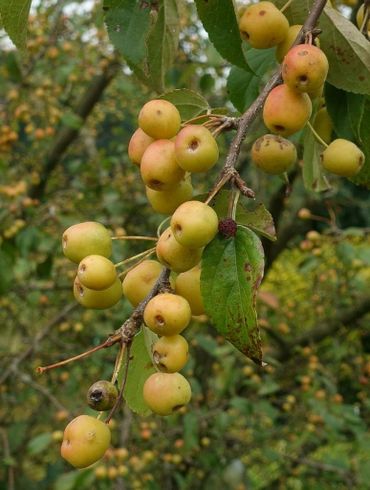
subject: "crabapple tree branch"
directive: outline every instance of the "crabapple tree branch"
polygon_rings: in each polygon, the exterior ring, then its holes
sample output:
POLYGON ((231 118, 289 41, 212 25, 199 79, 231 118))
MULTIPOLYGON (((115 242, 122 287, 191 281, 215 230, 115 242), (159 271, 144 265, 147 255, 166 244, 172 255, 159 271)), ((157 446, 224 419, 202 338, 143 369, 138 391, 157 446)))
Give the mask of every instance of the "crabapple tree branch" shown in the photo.
MULTIPOLYGON (((239 119, 237 122, 237 132, 231 144, 229 152, 227 156, 223 172, 230 172, 232 168, 235 168, 240 152, 242 144, 251 125, 262 109, 267 97, 273 88, 281 83, 281 67, 279 67, 275 73, 267 83, 258 97, 247 110, 239 119)), ((314 30, 318 20, 326 4, 326 0, 317 0, 312 7, 311 11, 297 37, 293 45, 296 45, 300 43, 305 39, 306 35, 314 30)))
POLYGON ((284 347, 280 346, 279 352, 273 357, 280 361, 286 361, 295 355, 295 349, 298 347, 303 347, 311 343, 316 343, 329 336, 331 336, 339 331, 343 325, 353 325, 370 312, 370 297, 368 296, 363 297, 352 307, 340 312, 340 315, 332 319, 328 320, 326 324, 317 326, 317 327, 306 332, 290 341, 285 343, 284 347))
MULTIPOLYGON (((42 198, 50 175, 59 163, 64 154, 71 144, 75 141, 79 134, 79 129, 67 127, 63 127, 57 136, 54 144, 49 153, 44 164, 41 174, 40 181, 30 189, 30 197, 38 199, 42 198)), ((97 103, 101 98, 104 91, 118 73, 120 65, 116 58, 107 65, 102 74, 94 78, 86 90, 74 112, 83 121, 85 121, 97 103)))

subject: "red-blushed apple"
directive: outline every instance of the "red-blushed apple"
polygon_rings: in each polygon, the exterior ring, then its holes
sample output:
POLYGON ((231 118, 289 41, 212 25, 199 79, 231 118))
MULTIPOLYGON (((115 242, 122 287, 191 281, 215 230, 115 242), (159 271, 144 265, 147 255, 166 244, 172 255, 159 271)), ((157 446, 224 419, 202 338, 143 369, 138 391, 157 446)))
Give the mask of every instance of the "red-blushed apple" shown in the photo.
POLYGON ((129 158, 135 165, 140 166, 141 160, 144 153, 146 149, 154 140, 153 138, 149 136, 139 127, 134 133, 131 138, 129 142, 128 149, 128 154, 129 158))
POLYGON ((299 44, 290 49, 284 58, 282 66, 282 76, 285 83, 292 89, 301 92, 314 92, 320 89, 323 85, 326 79, 328 73, 329 65, 327 58, 324 52, 316 46, 307 44, 299 44))
POLYGON ((142 178, 146 186, 152 189, 162 191, 171 189, 183 179, 185 175, 185 171, 178 165, 175 154, 175 145, 173 141, 163 139, 155 141, 147 147, 142 158, 140 168, 142 178))
POLYGON ((305 126, 311 115, 312 109, 312 104, 309 96, 305 93, 300 93, 293 90, 285 84, 281 84, 272 89, 265 102, 263 110, 263 119, 266 126, 271 132, 286 137, 300 130, 305 126))

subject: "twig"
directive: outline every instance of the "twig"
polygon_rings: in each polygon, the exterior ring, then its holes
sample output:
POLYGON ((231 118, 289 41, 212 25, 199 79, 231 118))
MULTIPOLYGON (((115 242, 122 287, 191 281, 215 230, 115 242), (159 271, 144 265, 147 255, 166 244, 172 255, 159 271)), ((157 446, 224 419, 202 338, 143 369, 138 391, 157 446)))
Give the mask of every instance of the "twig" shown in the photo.
MULTIPOLYGON (((40 181, 31 188, 29 195, 30 197, 40 199, 43 197, 48 180, 50 175, 58 164, 66 151, 79 134, 79 129, 62 127, 53 146, 50 151, 42 170, 41 173, 40 181)), ((108 64, 103 73, 99 76, 94 78, 91 83, 87 88, 74 112, 83 121, 85 121, 101 97, 106 88, 118 73, 120 65, 118 61, 115 59, 108 64)))
MULTIPOLYGON (((7 432, 5 428, 0 427, 0 431, 1 437, 3 441, 4 455, 4 459, 10 460, 11 456, 9 441, 7 432)), ((12 465, 9 460, 8 467, 8 487, 7 485, 8 490, 15 490, 15 478, 14 469, 13 465, 12 465)))
POLYGON ((122 383, 119 394, 114 405, 111 410, 105 422, 107 425, 111 419, 122 403, 124 390, 125 389, 128 375, 129 364, 130 360, 130 351, 132 343, 132 340, 131 340, 124 343, 125 347, 125 354, 126 354, 124 370, 124 376, 122 382, 122 383))
POLYGON ((149 256, 154 253, 155 249, 155 247, 152 248, 135 255, 113 265, 117 268, 119 267, 142 257, 146 257, 149 256))
POLYGON ((136 236, 128 236, 122 235, 124 236, 116 236, 112 237, 112 240, 143 240, 152 241, 156 241, 159 239, 156 237, 136 236))
POLYGON ((18 368, 19 364, 32 355, 32 354, 38 347, 43 338, 48 335, 51 329, 67 316, 71 311, 77 307, 78 303, 71 303, 64 308, 53 318, 49 321, 46 325, 35 337, 32 345, 25 351, 13 360, 13 361, 7 370, 3 374, 0 378, 0 384, 3 384, 12 373, 18 368))
POLYGON ((35 390, 39 392, 43 395, 59 410, 65 411, 69 414, 69 410, 45 387, 35 381, 28 375, 24 373, 21 373, 17 371, 14 376, 18 376, 21 381, 30 386, 35 390))
POLYGON ((309 344, 318 342, 329 336, 331 336, 341 329, 343 325, 351 325, 351 329, 354 323, 370 312, 370 296, 364 297, 353 307, 340 312, 338 316, 329 320, 326 324, 317 326, 317 327, 308 331, 297 337, 289 342, 286 342, 284 347, 274 358, 281 361, 285 361, 294 356, 296 347, 303 347, 309 344))
POLYGON ((40 366, 36 368, 36 373, 42 374, 47 371, 57 368, 61 367, 74 361, 82 359, 104 348, 109 347, 114 344, 108 343, 108 345, 106 341, 92 348, 91 348, 84 352, 77 355, 55 363, 45 366, 40 366))

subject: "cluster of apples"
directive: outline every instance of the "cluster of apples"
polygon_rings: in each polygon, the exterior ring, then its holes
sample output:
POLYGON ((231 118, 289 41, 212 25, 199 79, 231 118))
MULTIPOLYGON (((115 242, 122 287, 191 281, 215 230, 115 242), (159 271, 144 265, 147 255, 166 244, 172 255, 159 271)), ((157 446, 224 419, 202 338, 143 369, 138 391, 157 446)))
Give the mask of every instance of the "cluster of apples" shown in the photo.
POLYGON ((187 380, 179 372, 188 360, 188 345, 181 333, 188 325, 192 316, 205 313, 200 290, 200 263, 203 249, 216 235, 218 228, 218 217, 214 210, 203 202, 192 200, 191 173, 205 172, 215 165, 219 156, 217 143, 208 129, 200 125, 188 124, 181 128, 181 117, 176 107, 170 102, 158 98, 144 104, 138 118, 139 127, 132 136, 128 149, 129 159, 139 167, 149 202, 155 211, 165 214, 172 214, 170 225, 159 237, 156 248, 157 261, 149 260, 144 261, 128 272, 123 282, 123 292, 134 306, 148 294, 161 269, 160 263, 178 275, 172 282, 173 292, 161 293, 150 300, 144 311, 144 324, 161 338, 152 346, 153 362, 159 371, 151 375, 144 384, 143 393, 144 399, 153 412, 162 415, 169 415, 188 403, 191 397, 191 388, 187 380))
MULTIPOLYGON (((297 161, 297 153, 294 144, 285 138, 303 129, 310 119, 312 112, 312 99, 321 96, 329 68, 329 64, 325 53, 318 47, 312 44, 301 44, 291 47, 302 26, 298 25, 290 26, 284 14, 273 4, 267 1, 263 1, 246 8, 239 20, 239 26, 242 37, 253 47, 257 49, 264 49, 276 46, 276 56, 279 62, 282 60, 282 73, 283 83, 273 88, 267 97, 263 109, 263 115, 264 125, 274 134, 266 134, 254 142, 251 152, 251 158, 255 165, 270 174, 279 174, 287 171, 297 161)), ((336 139, 330 143, 321 155, 322 166, 328 171, 335 174, 349 177, 355 175, 361 168, 364 162, 364 155, 354 143, 343 139, 336 139)))
POLYGON ((122 297, 122 285, 117 273, 116 267, 109 258, 112 253, 112 241, 109 230, 101 224, 97 222, 83 222, 71 226, 63 233, 62 240, 63 254, 73 262, 78 264, 76 276, 74 281, 73 290, 75 299, 83 306, 87 308, 103 309, 111 307, 119 301, 122 297))
MULTIPOLYGON (((143 260, 127 272, 122 283, 117 273, 115 265, 109 259, 112 253, 112 239, 109 232, 102 224, 95 222, 78 223, 70 227, 63 233, 62 243, 64 255, 78 265, 73 289, 76 300, 86 308, 109 308, 118 302, 123 294, 135 308, 149 294, 161 273, 163 265, 171 269, 177 278, 171 277, 169 282, 173 292, 163 292, 150 299, 143 313, 145 325, 160 337, 152 346, 152 359, 157 371, 146 380, 143 389, 144 399, 153 412, 162 415, 169 415, 187 404, 191 398, 191 386, 180 372, 188 360, 188 343, 181 333, 189 324, 192 316, 204 314, 204 308, 200 288, 200 262, 203 249, 216 235, 218 228, 218 216, 211 207, 199 201, 191 200, 192 190, 189 172, 205 172, 215 164, 219 155, 217 143, 206 127, 189 124, 181 129, 181 119, 177 108, 169 102, 162 100, 154 100, 144 105, 139 116, 139 128, 132 137, 129 146, 129 155, 133 162, 139 166, 143 180, 147 187, 148 200, 156 211, 167 214, 172 213, 170 225, 157 240, 156 252, 158 260, 143 260)), ((92 416, 80 415, 70 422, 65 430, 61 450, 62 456, 74 466, 80 468, 88 466, 102 457, 110 443, 110 433, 108 425, 92 416)), ((93 384, 87 395, 87 401, 90 407, 98 411, 111 410, 119 396, 116 387, 108 381, 101 380, 93 384)))
POLYGON ((140 111, 138 118, 138 128, 131 137, 128 148, 128 154, 131 161, 139 167, 142 179, 146 187, 147 198, 155 211, 164 214, 171 214, 182 203, 191 199, 193 191, 191 180, 191 173, 198 173, 205 172, 214 166, 219 157, 218 146, 210 131, 202 125, 188 124, 181 128, 181 116, 175 105, 165 99, 154 99, 145 104, 140 111))

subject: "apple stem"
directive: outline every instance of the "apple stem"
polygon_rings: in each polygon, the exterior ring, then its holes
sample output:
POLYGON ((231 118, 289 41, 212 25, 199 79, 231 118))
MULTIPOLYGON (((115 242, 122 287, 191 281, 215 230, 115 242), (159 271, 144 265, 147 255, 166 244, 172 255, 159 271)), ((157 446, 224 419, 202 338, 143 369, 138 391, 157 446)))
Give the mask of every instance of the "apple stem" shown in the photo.
POLYGON ((154 247, 150 249, 142 252, 124 260, 113 265, 117 268, 139 258, 144 257, 150 256, 155 250, 155 247, 154 247))
POLYGON ((118 356, 118 365, 116 365, 114 375, 116 374, 117 378, 121 368, 124 355, 125 353, 125 358, 124 373, 121 387, 117 398, 114 405, 111 410, 105 421, 107 425, 117 410, 120 406, 123 399, 123 395, 127 380, 129 367, 130 357, 130 351, 132 343, 132 340, 124 342, 122 341, 121 345, 121 349, 118 356))
POLYGON ((158 225, 157 229, 157 233, 156 231, 158 237, 160 237, 160 236, 162 232, 163 226, 169 221, 171 217, 167 217, 158 225))
POLYGON ((63 366, 70 363, 84 358, 102 349, 109 347, 118 341, 117 340, 113 341, 109 338, 102 343, 82 353, 64 360, 60 361, 56 363, 45 366, 40 366, 36 368, 36 373, 42 374, 47 371, 63 366))
POLYGON ((157 238, 155 237, 137 236, 129 236, 123 235, 121 236, 114 236, 110 239, 115 240, 144 240, 153 241, 157 241, 157 238))
POLYGON ((329 146, 319 135, 313 127, 310 122, 307 122, 307 125, 319 143, 323 145, 323 146, 327 148, 329 146))
POLYGON ((280 12, 282 13, 287 9, 294 0, 289 0, 281 7, 280 12))

